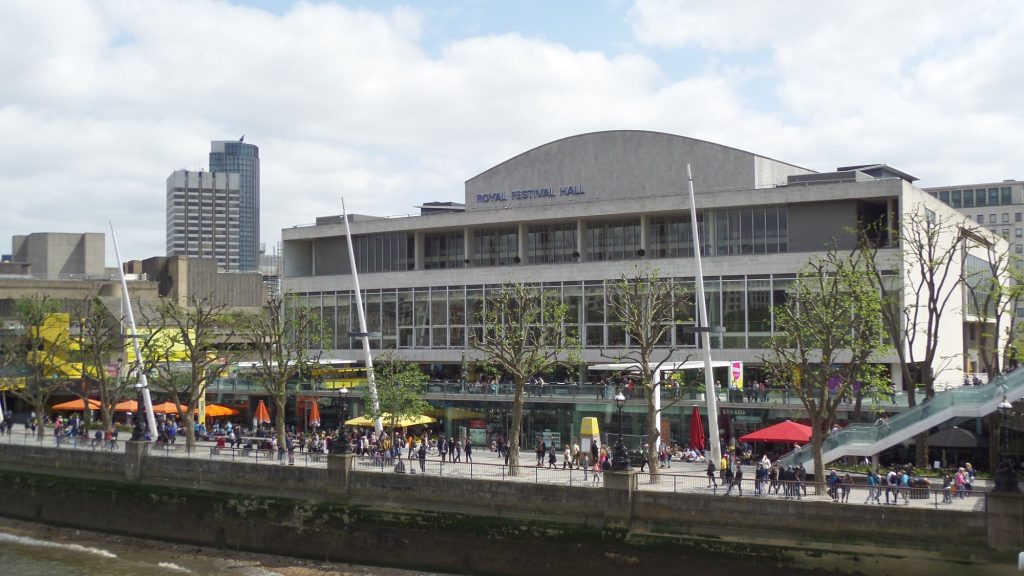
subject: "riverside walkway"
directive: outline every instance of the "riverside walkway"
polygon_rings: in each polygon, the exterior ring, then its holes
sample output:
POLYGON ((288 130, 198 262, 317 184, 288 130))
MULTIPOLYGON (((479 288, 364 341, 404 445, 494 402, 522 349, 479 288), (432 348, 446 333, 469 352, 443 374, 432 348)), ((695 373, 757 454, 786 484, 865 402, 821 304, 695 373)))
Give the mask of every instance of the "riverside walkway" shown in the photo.
MULTIPOLYGON (((478 479, 578 487, 582 489, 601 488, 603 477, 588 470, 563 468, 560 461, 556 467, 537 466, 533 451, 521 451, 520 464, 514 475, 497 453, 479 449, 473 453, 473 462, 442 462, 438 456, 428 456, 421 469, 420 460, 403 457, 359 456, 355 463, 356 470, 369 473, 396 474, 395 467, 398 460, 402 461, 403 474, 411 476, 435 476, 473 481, 478 479)), ((717 487, 709 487, 705 463, 673 462, 670 468, 659 469, 657 476, 637 470, 637 490, 737 498, 791 499, 795 502, 834 502, 823 487, 812 482, 796 483, 789 489, 781 482, 776 490, 766 480, 759 495, 754 478, 755 466, 745 466, 741 492, 735 486, 729 495, 719 479, 717 487)), ((880 486, 879 503, 868 499, 869 489, 864 483, 863 476, 855 477, 845 501, 835 502, 836 506, 870 506, 882 510, 888 506, 982 512, 987 509, 988 480, 976 480, 973 491, 961 497, 957 495, 947 498, 940 484, 931 488, 912 488, 905 494, 886 496, 886 486, 880 486)), ((218 448, 214 443, 201 441, 190 451, 186 450, 184 439, 179 439, 179 443, 170 446, 150 445, 149 454, 153 457, 199 459, 276 466, 286 465, 327 469, 327 454, 296 452, 290 465, 287 455, 280 461, 278 453, 266 450, 218 448)), ((58 447, 51 432, 41 438, 21 429, 10 435, 0 435, 0 444, 30 445, 62 450, 124 452, 124 441, 118 441, 113 449, 88 439, 63 439, 58 447)))

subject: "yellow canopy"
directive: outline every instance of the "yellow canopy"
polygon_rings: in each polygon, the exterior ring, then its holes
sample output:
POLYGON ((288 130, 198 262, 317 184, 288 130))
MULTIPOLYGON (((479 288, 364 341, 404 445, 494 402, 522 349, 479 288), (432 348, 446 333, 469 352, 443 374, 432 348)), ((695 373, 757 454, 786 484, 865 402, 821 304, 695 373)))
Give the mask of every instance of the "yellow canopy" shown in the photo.
MULTIPOLYGON (((416 415, 397 419, 396 426, 401 427, 407 427, 432 423, 436 421, 434 418, 424 415, 416 415)), ((374 421, 369 415, 365 415, 345 421, 345 425, 352 426, 370 426, 374 425, 374 421)), ((390 426, 391 420, 390 414, 385 413, 380 416, 384 424, 390 426)))

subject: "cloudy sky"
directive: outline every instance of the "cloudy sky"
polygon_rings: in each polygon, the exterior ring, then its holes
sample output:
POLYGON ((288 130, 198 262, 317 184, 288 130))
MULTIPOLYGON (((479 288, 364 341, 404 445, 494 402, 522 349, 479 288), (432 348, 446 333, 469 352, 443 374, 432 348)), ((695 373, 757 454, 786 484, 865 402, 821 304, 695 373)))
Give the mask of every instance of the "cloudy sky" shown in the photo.
MULTIPOLYGON (((567 135, 610 129, 654 130, 714 141, 820 171, 850 164, 884 162, 919 177, 923 186, 1024 178, 1024 149, 1013 135, 1024 133, 1024 2, 978 1, 660 0, 450 0, 442 2, 221 0, 147 1, 4 0, 0 22, 0 253, 10 252, 10 236, 35 232, 104 232, 112 219, 126 259, 165 253, 165 179, 175 169, 206 169, 210 140, 240 138, 259 146, 262 164, 262 240, 273 247, 282 229, 339 212, 342 195, 350 212, 386 215, 409 213, 423 200, 463 200, 464 181, 511 156, 567 135)), ((108 238, 108 263, 115 262, 108 238)))

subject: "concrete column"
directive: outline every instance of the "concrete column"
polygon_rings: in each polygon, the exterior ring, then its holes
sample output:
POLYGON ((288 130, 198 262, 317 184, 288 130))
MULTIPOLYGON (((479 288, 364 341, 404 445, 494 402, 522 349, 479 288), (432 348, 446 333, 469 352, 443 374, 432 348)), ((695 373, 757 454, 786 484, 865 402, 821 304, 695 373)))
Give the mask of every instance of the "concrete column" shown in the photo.
POLYGON ((518 225, 517 236, 518 245, 517 254, 520 259, 520 263, 524 265, 528 263, 527 253, 528 241, 528 228, 525 223, 521 223, 518 225))
MULTIPOLYGON (((125 451, 124 472, 126 480, 133 481, 141 481, 145 457, 148 451, 149 442, 143 441, 132 441, 130 440, 125 442, 125 451)), ((142 416, 140 411, 138 416, 142 416)))
POLYGON ((348 493, 349 489, 351 474, 354 467, 355 454, 334 454, 328 454, 328 485, 330 490, 335 492, 348 493))
POLYGON ((425 232, 414 232, 414 266, 417 271, 424 269, 425 243, 425 232))
POLYGON ((648 251, 647 238, 647 230, 649 217, 646 213, 641 215, 640 220, 640 250, 644 250, 645 256, 648 251))
POLYGON ((631 509, 632 495, 636 488, 636 472, 632 469, 622 471, 608 470, 604 471, 605 506, 604 517, 627 521, 631 519, 631 509))
POLYGON ((1024 550, 1024 493, 1016 492, 1000 492, 992 491, 987 494, 987 527, 988 543, 992 548, 1004 550, 1024 550))
POLYGON ((576 223, 576 251, 580 253, 580 257, 576 261, 581 262, 585 261, 586 252, 585 247, 586 234, 585 233, 586 227, 584 219, 578 219, 576 223))

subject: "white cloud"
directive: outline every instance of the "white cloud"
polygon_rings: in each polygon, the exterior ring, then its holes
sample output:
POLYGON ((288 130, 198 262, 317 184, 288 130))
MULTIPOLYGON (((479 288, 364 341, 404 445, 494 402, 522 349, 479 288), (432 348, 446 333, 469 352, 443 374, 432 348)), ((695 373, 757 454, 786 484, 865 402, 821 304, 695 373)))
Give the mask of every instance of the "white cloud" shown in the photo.
POLYGON ((551 140, 597 129, 646 129, 706 139, 821 170, 859 162, 888 162, 936 184, 1011 177, 1024 158, 1013 139, 1023 125, 1016 99, 1022 85, 1021 9, 1009 2, 862 2, 857 4, 804 2, 683 2, 640 0, 628 14, 636 44, 586 51, 521 33, 462 35, 434 28, 429 15, 412 9, 356 10, 330 3, 298 3, 281 15, 209 0, 172 2, 47 2, 25 0, 6 3, 0 35, 0 193, 6 204, 0 224, 0 247, 10 235, 38 231, 103 231, 113 218, 123 250, 132 258, 164 253, 164 180, 173 170, 206 168, 210 140, 245 137, 262 149, 262 239, 272 244, 281 229, 339 212, 342 194, 351 212, 397 214, 427 200, 462 200, 463 181, 503 160, 551 140), (426 38, 449 38, 427 51, 426 38))

